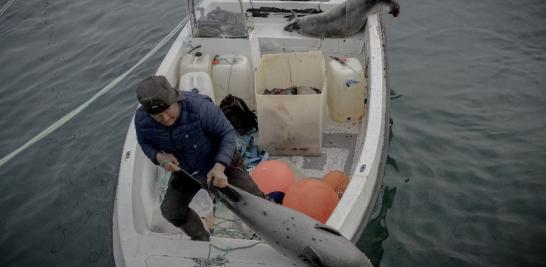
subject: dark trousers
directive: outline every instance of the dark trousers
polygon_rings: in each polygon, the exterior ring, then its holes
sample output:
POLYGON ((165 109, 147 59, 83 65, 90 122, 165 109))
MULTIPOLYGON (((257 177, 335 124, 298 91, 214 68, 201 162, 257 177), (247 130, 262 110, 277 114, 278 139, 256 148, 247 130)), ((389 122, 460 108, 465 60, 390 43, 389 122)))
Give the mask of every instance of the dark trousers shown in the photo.
MULTIPOLYGON (((198 183, 190 179, 178 176, 174 172, 168 187, 163 201, 161 205, 161 211, 163 216, 171 223, 177 227, 181 228, 192 240, 197 240, 206 241, 210 240, 210 234, 205 229, 199 215, 188 206, 194 196, 201 187, 198 183)), ((252 194, 262 197, 264 196, 243 166, 242 158, 236 153, 231 165, 225 171, 229 184, 235 186, 252 194)))

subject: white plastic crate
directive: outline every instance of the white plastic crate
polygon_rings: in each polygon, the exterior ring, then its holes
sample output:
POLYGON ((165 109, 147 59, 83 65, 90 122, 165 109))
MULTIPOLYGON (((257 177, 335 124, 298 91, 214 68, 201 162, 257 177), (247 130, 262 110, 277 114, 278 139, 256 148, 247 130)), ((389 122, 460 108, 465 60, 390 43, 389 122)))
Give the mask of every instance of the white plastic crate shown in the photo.
POLYGON ((259 143, 261 147, 273 155, 319 155, 322 144, 323 119, 326 101, 326 79, 324 55, 319 51, 311 52, 272 54, 264 55, 261 59, 258 66, 255 79, 256 83, 255 89, 259 132, 259 143), (306 86, 319 89, 321 94, 291 95, 264 95, 265 89, 282 88, 288 88, 295 86, 306 86))

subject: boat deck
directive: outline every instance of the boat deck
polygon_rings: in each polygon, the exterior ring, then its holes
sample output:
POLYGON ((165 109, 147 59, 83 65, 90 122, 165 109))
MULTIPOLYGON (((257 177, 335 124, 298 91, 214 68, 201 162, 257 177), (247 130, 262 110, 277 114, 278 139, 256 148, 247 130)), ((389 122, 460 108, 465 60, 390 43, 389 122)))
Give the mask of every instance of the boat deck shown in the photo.
MULTIPOLYGON (((296 180, 302 179, 307 177, 320 179, 328 172, 332 170, 341 170, 347 174, 351 173, 352 161, 354 156, 358 132, 361 122, 346 122, 340 123, 331 121, 328 117, 327 128, 323 133, 323 143, 320 156, 300 156, 278 157, 273 156, 270 158, 280 160, 288 164, 293 170, 296 180)), ((260 239, 251 230, 228 209, 224 207, 222 203, 218 201, 215 205, 215 216, 213 236, 220 237, 257 240, 260 239)))
MULTIPOLYGON (((358 121, 352 122, 335 122, 330 119, 329 116, 325 116, 325 128, 323 132, 323 142, 320 156, 271 156, 270 159, 275 159, 280 160, 286 163, 292 168, 296 180, 302 179, 308 177, 321 179, 328 171, 335 170, 341 170, 347 174, 351 173, 357 140, 358 133, 362 122, 358 121)), ((213 237, 259 240, 250 229, 219 201, 216 201, 215 205, 213 237)), ((159 202, 153 212, 151 223, 151 232, 184 235, 181 230, 173 226, 163 218, 159 209, 160 202, 159 202)), ((157 183, 165 183, 165 180, 157 179, 157 183)), ((160 169, 157 176, 163 175, 160 169)), ((160 187, 166 185, 158 185, 160 187)))

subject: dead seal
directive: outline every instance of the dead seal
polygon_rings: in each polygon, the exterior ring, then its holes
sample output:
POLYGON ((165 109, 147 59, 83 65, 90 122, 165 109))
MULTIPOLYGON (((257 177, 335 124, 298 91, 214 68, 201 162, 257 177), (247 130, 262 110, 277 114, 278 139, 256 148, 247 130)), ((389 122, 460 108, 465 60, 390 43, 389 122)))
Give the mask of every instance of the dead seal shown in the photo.
POLYGON ((293 22, 285 26, 284 30, 291 32, 295 31, 301 34, 309 36, 325 38, 330 37, 346 37, 351 36, 359 32, 364 28, 368 15, 379 12, 385 7, 391 8, 389 13, 398 18, 400 11, 400 5, 394 0, 348 0, 323 13, 305 16, 300 18, 296 18, 293 22))

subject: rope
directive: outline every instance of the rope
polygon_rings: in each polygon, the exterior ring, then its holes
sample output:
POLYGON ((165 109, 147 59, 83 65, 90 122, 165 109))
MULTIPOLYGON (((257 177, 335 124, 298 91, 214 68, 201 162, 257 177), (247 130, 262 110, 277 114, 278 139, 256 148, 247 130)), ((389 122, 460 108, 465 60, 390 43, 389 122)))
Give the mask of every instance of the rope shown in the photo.
POLYGON ((232 62, 227 61, 229 62, 227 63, 230 63, 230 71, 228 79, 228 85, 227 92, 226 96, 230 94, 231 92, 230 93, 231 78, 232 74, 232 70, 234 63, 235 59, 232 59, 232 62))
MULTIPOLYGON (((154 54, 178 32, 182 28, 186 21, 186 17, 166 36, 154 47, 144 57, 128 70, 124 73, 116 78, 103 88, 90 99, 67 114, 27 142, 16 150, 5 156, 0 161, 0 167, 30 146, 44 138, 52 132, 59 128, 78 114, 101 96, 109 91, 131 73, 135 69, 154 54)), ((4 6, 3 11, 6 6, 4 6)))
POLYGON ((15 3, 15 0, 9 0, 2 8, 1 10, 0 8, 0 16, 2 16, 5 11, 13 4, 14 1, 15 3))
POLYGON ((230 252, 238 250, 246 249, 265 243, 262 241, 246 246, 222 248, 209 243, 209 250, 207 258, 192 258, 196 263, 193 267, 200 267, 219 266, 223 266, 230 261, 226 257, 230 252), (224 252, 224 255, 217 255, 211 259, 211 247, 224 252))

